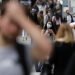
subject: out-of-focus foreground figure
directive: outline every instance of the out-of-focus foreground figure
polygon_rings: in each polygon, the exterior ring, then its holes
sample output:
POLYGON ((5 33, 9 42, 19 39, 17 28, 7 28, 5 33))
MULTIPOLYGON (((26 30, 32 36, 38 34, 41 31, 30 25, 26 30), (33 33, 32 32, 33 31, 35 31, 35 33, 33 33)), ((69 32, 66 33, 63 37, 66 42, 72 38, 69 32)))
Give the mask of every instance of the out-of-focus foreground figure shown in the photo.
POLYGON ((46 60, 48 56, 51 52, 52 50, 52 45, 50 43, 44 35, 41 35, 41 29, 36 26, 36 24, 29 19, 28 18, 26 14, 23 9, 23 6, 16 0, 3 0, 2 5, 1 3, 1 8, 0 23, 0 75, 30 75, 31 70, 32 66, 32 63, 35 61, 42 61, 46 60), (32 39, 36 45, 34 48, 30 48, 29 50, 29 47, 25 45, 25 46, 18 43, 17 42, 16 40, 22 29, 26 30, 28 33, 32 38, 32 39))

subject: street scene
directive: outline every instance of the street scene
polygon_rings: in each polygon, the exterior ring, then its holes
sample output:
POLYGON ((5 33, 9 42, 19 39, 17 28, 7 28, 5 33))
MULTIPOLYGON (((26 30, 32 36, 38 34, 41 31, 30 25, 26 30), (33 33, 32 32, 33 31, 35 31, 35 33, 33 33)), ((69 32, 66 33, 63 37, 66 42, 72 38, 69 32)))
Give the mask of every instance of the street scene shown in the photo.
POLYGON ((0 0, 0 75, 75 75, 75 0, 0 0))

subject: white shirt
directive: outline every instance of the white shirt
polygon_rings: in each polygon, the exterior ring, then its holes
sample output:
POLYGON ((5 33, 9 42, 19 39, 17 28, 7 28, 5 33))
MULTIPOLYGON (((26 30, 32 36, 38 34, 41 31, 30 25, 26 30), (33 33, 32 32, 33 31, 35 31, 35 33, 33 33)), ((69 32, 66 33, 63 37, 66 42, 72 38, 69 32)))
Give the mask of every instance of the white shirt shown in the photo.
POLYGON ((21 64, 20 65, 18 61, 19 57, 14 47, 9 47, 1 48, 0 46, 0 75, 23 75, 23 72, 21 64))

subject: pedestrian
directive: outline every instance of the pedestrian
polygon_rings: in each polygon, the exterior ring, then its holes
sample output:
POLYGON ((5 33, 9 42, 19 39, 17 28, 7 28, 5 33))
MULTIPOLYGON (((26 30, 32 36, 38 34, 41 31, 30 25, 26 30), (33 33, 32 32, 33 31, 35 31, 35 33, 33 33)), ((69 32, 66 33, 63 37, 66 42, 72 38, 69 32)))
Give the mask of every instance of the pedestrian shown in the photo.
POLYGON ((67 18, 67 23, 69 23, 69 24, 73 22, 74 22, 72 14, 68 11, 70 10, 66 10, 67 18))

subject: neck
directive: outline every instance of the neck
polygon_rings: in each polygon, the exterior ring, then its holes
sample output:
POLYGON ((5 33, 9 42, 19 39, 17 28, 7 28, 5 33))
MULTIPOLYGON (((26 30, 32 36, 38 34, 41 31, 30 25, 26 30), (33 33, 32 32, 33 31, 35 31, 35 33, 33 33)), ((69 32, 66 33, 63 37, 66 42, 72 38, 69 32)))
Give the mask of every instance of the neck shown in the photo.
POLYGON ((0 46, 4 46, 2 47, 6 46, 10 46, 13 45, 13 42, 5 39, 6 38, 2 38, 4 37, 0 35, 0 46))

